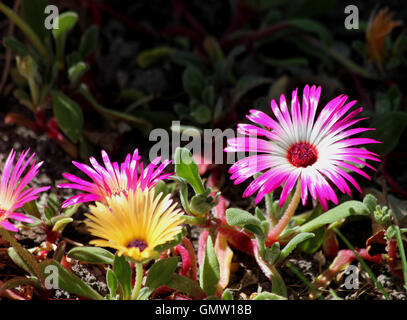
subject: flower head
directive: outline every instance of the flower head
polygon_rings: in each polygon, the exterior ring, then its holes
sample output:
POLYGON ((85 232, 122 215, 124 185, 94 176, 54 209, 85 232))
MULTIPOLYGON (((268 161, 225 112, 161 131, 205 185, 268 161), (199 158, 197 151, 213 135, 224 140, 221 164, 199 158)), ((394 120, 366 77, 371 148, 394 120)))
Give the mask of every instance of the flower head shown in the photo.
POLYGON ((130 190, 127 196, 123 193, 107 198, 107 205, 98 201, 95 206, 90 206, 90 210, 91 214, 85 214, 90 219, 85 221, 91 234, 102 239, 92 240, 90 243, 97 246, 110 247, 118 250, 118 254, 127 256, 138 262, 147 260, 157 258, 159 253, 155 248, 170 241, 174 240, 175 236, 182 231, 182 214, 179 209, 175 209, 176 204, 173 204, 169 194, 163 198, 161 193, 155 197, 155 188, 146 188, 143 190, 139 189, 130 190))
POLYGON ((366 31, 367 51, 369 59, 378 65, 381 66, 386 58, 386 53, 385 42, 386 38, 391 31, 396 27, 401 25, 403 23, 400 21, 396 21, 392 20, 392 15, 387 8, 380 10, 376 15, 374 11, 370 17, 366 31))
POLYGON ((22 152, 13 169, 13 165, 16 154, 17 153, 12 149, 6 161, 1 175, 0 190, 0 227, 16 232, 18 229, 7 219, 12 219, 29 223, 33 223, 33 220, 23 214, 15 212, 15 210, 20 208, 27 202, 37 199, 40 192, 48 190, 50 186, 43 187, 35 189, 31 187, 26 188, 28 184, 36 175, 43 162, 36 164, 34 160, 33 162, 25 175, 23 177, 23 173, 35 155, 34 152, 27 160, 26 158, 30 150, 27 150, 22 152))
POLYGON ((228 140, 227 152, 251 152, 260 153, 239 160, 230 168, 231 178, 237 185, 257 173, 266 170, 262 174, 250 183, 242 196, 248 197, 257 191, 256 204, 267 194, 284 184, 279 202, 281 207, 297 181, 301 180, 301 198, 305 205, 309 191, 313 199, 318 199, 324 209, 327 210, 327 199, 337 203, 339 202, 330 182, 336 185, 341 192, 350 194, 349 182, 360 191, 362 190, 347 170, 353 171, 369 179, 368 175, 354 164, 363 165, 373 169, 364 159, 380 161, 374 153, 354 146, 379 142, 369 138, 348 138, 355 134, 374 129, 368 128, 357 128, 349 129, 349 127, 366 118, 354 119, 364 108, 359 108, 347 114, 351 107, 355 105, 356 101, 347 102, 348 96, 341 95, 328 102, 325 106, 316 117, 316 113, 321 91, 321 87, 306 85, 303 92, 302 108, 296 90, 292 92, 291 111, 289 111, 284 94, 280 98, 280 106, 272 99, 271 108, 277 120, 258 110, 250 110, 249 120, 262 127, 250 124, 238 124, 238 133, 253 137, 236 137, 228 140))
POLYGON ((72 183, 64 183, 59 185, 60 188, 71 188, 81 190, 86 192, 71 197, 64 201, 62 205, 63 208, 79 203, 94 201, 106 202, 106 198, 123 192, 126 193, 131 189, 141 188, 141 189, 154 187, 158 181, 169 177, 171 173, 162 174, 163 171, 170 162, 170 160, 166 160, 156 169, 161 157, 154 159, 145 169, 140 161, 140 157, 137 148, 132 155, 127 155, 124 162, 119 165, 117 162, 111 163, 108 155, 103 149, 102 153, 102 157, 105 167, 101 166, 94 157, 90 157, 90 162, 93 168, 85 164, 73 161, 73 164, 91 178, 92 182, 86 181, 74 175, 67 173, 62 175, 72 183))

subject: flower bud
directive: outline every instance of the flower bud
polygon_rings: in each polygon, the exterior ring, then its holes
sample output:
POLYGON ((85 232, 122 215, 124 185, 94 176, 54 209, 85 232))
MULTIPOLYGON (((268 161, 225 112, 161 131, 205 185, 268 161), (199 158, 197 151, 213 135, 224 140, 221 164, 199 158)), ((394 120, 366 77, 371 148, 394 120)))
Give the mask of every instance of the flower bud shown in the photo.
POLYGON ((376 222, 382 225, 386 226, 389 224, 392 213, 391 209, 390 209, 386 206, 381 207, 378 205, 377 205, 373 213, 374 218, 376 222))
POLYGON ((392 226, 389 226, 386 232, 386 235, 387 239, 392 239, 396 237, 396 226, 394 225, 390 225, 392 226))
POLYGON ((200 194, 193 196, 190 203, 190 209, 193 214, 197 216, 201 216, 205 214, 211 210, 211 209, 215 204, 212 197, 208 196, 204 194, 200 194))
POLYGON ((18 70, 21 75, 27 79, 35 79, 38 75, 38 70, 36 62, 33 59, 30 55, 26 55, 25 57, 16 56, 16 62, 18 70))

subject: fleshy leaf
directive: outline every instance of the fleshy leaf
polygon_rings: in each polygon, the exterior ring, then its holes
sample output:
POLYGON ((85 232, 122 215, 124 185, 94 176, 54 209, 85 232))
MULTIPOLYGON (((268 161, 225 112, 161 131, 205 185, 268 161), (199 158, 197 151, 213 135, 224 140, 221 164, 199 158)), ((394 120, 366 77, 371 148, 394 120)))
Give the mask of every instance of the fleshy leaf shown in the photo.
POLYGON ((324 213, 316 218, 305 224, 301 226, 298 230, 301 232, 308 232, 316 229, 326 224, 329 224, 347 217, 354 214, 357 215, 368 215, 369 211, 363 203, 359 201, 352 200, 343 203, 324 213))
POLYGON ((199 279, 200 285, 205 292, 208 296, 216 294, 217 288, 218 283, 220 278, 220 269, 218 260, 216 256, 215 249, 214 249, 212 240, 210 236, 208 236, 206 247, 205 254, 202 265, 200 267, 200 275, 199 279))
POLYGON ((69 257, 83 262, 97 264, 108 264, 112 265, 115 257, 112 253, 102 248, 96 247, 75 247, 68 252, 67 255, 69 257))
POLYGON ((289 242, 281 251, 279 259, 280 261, 284 259, 295 249, 297 245, 308 239, 313 238, 315 235, 312 233, 308 233, 304 232, 299 234, 298 234, 292 238, 289 242))
POLYGON ((119 281, 123 290, 124 297, 122 297, 126 300, 130 298, 132 285, 132 271, 130 265, 124 256, 120 256, 120 257, 116 254, 114 258, 113 265, 113 270, 119 281))
POLYGON ((82 110, 77 103, 72 100, 66 96, 61 92, 57 91, 53 91, 52 93, 54 113, 57 121, 60 128, 69 138, 72 142, 77 143, 79 139, 82 134, 83 121, 83 115, 82 110))
POLYGON ((244 210, 235 208, 230 208, 226 210, 226 218, 229 225, 234 226, 244 227, 246 225, 253 225, 260 226, 261 222, 257 217, 244 210))
POLYGON ((233 252, 228 245, 227 238, 220 233, 218 233, 216 238, 215 245, 215 252, 219 263, 220 277, 218 285, 222 290, 226 288, 229 282, 230 275, 231 271, 231 264, 233 256, 233 252))
POLYGON ((194 190, 196 194, 204 193, 205 190, 201 179, 198 171, 198 167, 193 158, 191 153, 188 149, 184 148, 180 148, 178 147, 175 152, 175 171, 178 176, 187 180, 194 190))

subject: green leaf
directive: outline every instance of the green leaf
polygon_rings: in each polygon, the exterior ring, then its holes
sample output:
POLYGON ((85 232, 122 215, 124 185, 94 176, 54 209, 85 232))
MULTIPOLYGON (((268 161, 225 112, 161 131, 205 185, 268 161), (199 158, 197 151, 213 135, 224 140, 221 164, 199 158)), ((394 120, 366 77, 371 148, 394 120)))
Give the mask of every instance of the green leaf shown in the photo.
POLYGON ((23 209, 26 213, 31 215, 39 219, 41 219, 41 214, 39 210, 35 199, 31 201, 24 204, 23 209))
POLYGON ((205 83, 205 79, 201 71, 194 67, 190 66, 188 66, 184 72, 183 75, 183 85, 184 89, 188 94, 190 97, 195 99, 200 102, 202 92, 205 88, 206 84, 205 83))
POLYGON ((64 217, 66 218, 59 219, 54 225, 52 229, 53 231, 57 231, 62 232, 63 230, 66 226, 67 225, 73 221, 74 220, 70 217, 64 217))
POLYGON ((332 41, 332 36, 331 32, 322 25, 316 21, 314 20, 303 18, 295 18, 297 19, 292 19, 288 21, 289 24, 297 28, 308 32, 312 32, 318 34, 319 38, 325 42, 328 43, 332 41))
POLYGON ((168 287, 174 290, 180 291, 188 294, 194 298, 197 299, 201 300, 205 298, 206 294, 197 283, 191 280, 190 278, 176 274, 173 274, 170 280, 166 285, 168 287))
POLYGON ((196 194, 200 194, 205 192, 205 190, 201 179, 199 175, 198 168, 197 164, 195 162, 191 153, 188 149, 178 147, 175 152, 175 171, 178 176, 187 180, 194 190, 196 194))
POLYGON ((157 47, 143 51, 137 56, 137 64, 142 68, 147 68, 153 64, 170 55, 174 52, 174 49, 167 46, 159 46, 161 47, 157 47))
POLYGON ((97 264, 108 264, 112 265, 115 257, 112 253, 102 248, 96 247, 75 247, 68 252, 67 255, 69 257, 83 262, 97 264))
POLYGON ((202 216, 207 213, 215 206, 216 202, 215 203, 212 197, 205 194, 199 194, 192 197, 190 203, 190 209, 194 216, 202 216))
POLYGON ((363 204, 367 207, 371 214, 372 213, 376 210, 377 201, 377 198, 371 194, 370 193, 366 195, 363 200, 363 204))
POLYGON ((62 92, 56 91, 52 91, 53 105, 54 112, 58 125, 63 132, 67 135, 72 142, 77 143, 79 139, 82 134, 83 120, 83 114, 81 109, 78 104, 66 96, 62 92))
POLYGON ((69 67, 68 72, 69 79, 71 83, 76 83, 84 74, 84 73, 88 70, 89 66, 88 64, 82 61, 79 62, 69 67))
POLYGON ((56 249, 55 250, 53 255, 53 259, 59 262, 61 262, 62 259, 64 255, 66 247, 66 242, 64 241, 60 241, 56 249))
POLYGON ((104 298, 98 293, 88 285, 75 275, 62 266, 55 260, 51 260, 41 264, 41 269, 45 276, 47 276, 45 270, 47 266, 53 266, 57 267, 58 273, 58 288, 67 291, 70 293, 79 295, 95 300, 104 300, 104 298))
POLYGON ((58 68, 62 69, 64 65, 64 54, 65 50, 66 38, 68 33, 75 25, 78 19, 78 15, 74 12, 67 11, 61 14, 56 18, 54 23, 58 23, 58 28, 54 28, 52 31, 55 41, 56 53, 56 57, 58 64, 58 68))
POLYGON ((343 203, 326 212, 298 228, 299 232, 308 232, 316 229, 324 225, 332 223, 348 217, 355 214, 358 215, 368 215, 369 211, 363 203, 359 201, 352 200, 343 203))
POLYGON ((284 297, 276 294, 274 293, 267 292, 263 292, 255 296, 253 299, 254 300, 286 300, 288 299, 284 297))
POLYGON ((394 149, 397 145, 402 134, 405 130, 407 125, 407 112, 388 112, 382 113, 373 117, 372 120, 371 127, 377 130, 368 131, 363 133, 362 136, 368 138, 372 138, 382 143, 379 144, 369 144, 369 150, 382 156, 386 155, 394 149))
POLYGON ((201 124, 205 124, 211 121, 211 111, 209 107, 205 105, 199 105, 196 107, 194 107, 191 113, 191 115, 194 119, 196 121, 201 124))
POLYGON ((233 296, 230 290, 229 289, 225 289, 222 295, 222 300, 233 300, 233 296))
POLYGON ((216 294, 217 287, 220 277, 220 272, 219 263, 214 249, 212 240, 210 236, 207 239, 205 254, 202 264, 200 267, 200 274, 199 279, 200 285, 207 295, 212 295, 216 294))
POLYGON ((16 251, 13 247, 9 247, 8 250, 8 254, 11 259, 15 264, 23 269, 32 275, 35 275, 35 271, 30 267, 30 265, 25 262, 16 251))
POLYGON ((186 67, 191 66, 191 67, 200 68, 203 62, 202 61, 201 57, 191 52, 179 50, 175 50, 170 56, 171 60, 176 64, 186 67))
POLYGON ((28 25, 37 35, 41 40, 44 43, 49 35, 44 23, 45 19, 46 19, 45 8, 48 4, 48 0, 22 0, 21 5, 21 15, 23 19, 28 25))
POLYGON ((321 246, 323 243, 324 239, 325 229, 324 227, 321 227, 316 229, 312 232, 316 235, 315 236, 307 240, 306 240, 298 245, 297 248, 303 252, 310 254, 314 254, 321 246))
POLYGON ((154 250, 154 251, 161 252, 172 248, 181 243, 184 238, 185 238, 187 231, 184 227, 182 230, 182 231, 175 236, 174 240, 169 241, 161 245, 155 247, 154 250))
POLYGON ((155 263, 150 269, 147 275, 145 286, 148 290, 145 289, 140 295, 143 299, 147 299, 150 294, 156 289, 162 286, 167 284, 171 279, 176 269, 178 262, 178 257, 172 257, 167 259, 161 260, 155 263))
POLYGON ((279 257, 280 257, 281 252, 279 243, 277 242, 273 244, 271 247, 267 248, 266 249, 265 244, 263 249, 262 247, 264 246, 262 245, 259 244, 259 250, 262 250, 260 251, 261 255, 263 250, 264 252, 264 260, 270 265, 274 265, 279 257))
POLYGON ((268 84, 271 82, 269 78, 267 78, 256 76, 251 75, 248 75, 241 77, 236 85, 236 86, 232 93, 232 105, 233 105, 237 102, 249 91, 261 85, 268 84))
POLYGON ((204 49, 205 48, 207 55, 208 53, 209 58, 213 64, 220 60, 224 59, 224 55, 221 47, 217 40, 213 37, 208 37, 204 40, 203 45, 204 49))
POLYGON ((211 84, 210 86, 207 86, 202 93, 202 101, 207 105, 212 108, 214 106, 215 100, 215 95, 214 88, 211 84))
POLYGON ((27 49, 25 45, 14 37, 7 37, 3 39, 3 43, 5 47, 15 52, 16 54, 22 56, 20 57, 24 57, 29 54, 27 49))
POLYGON ((292 238, 286 246, 282 249, 280 254, 279 261, 281 261, 285 259, 296 247, 296 246, 304 241, 314 237, 315 235, 312 233, 308 233, 305 232, 298 234, 292 238))
POLYGON ((244 210, 235 208, 230 208, 226 210, 226 219, 229 225, 234 226, 244 227, 246 225, 250 225, 250 224, 258 226, 260 226, 261 222, 256 216, 254 216, 250 213, 244 210))
POLYGON ((118 280, 113 270, 109 269, 108 269, 106 273, 106 283, 107 285, 111 296, 114 297, 116 294, 118 287, 118 280))
POLYGON ((79 50, 79 54, 81 55, 82 59, 84 59, 93 52, 96 48, 98 42, 99 34, 99 27, 95 26, 90 26, 85 32, 82 36, 80 41, 79 50))
POLYGON ((81 204, 74 204, 76 205, 72 205, 68 207, 63 210, 63 213, 65 217, 70 217, 74 215, 77 211, 81 204))
POLYGON ((114 259, 113 266, 113 270, 119 281, 123 290, 124 295, 123 299, 127 300, 129 299, 131 295, 132 281, 132 271, 129 263, 123 255, 119 257, 116 253, 114 259))
POLYGON ((58 22, 58 29, 54 28, 52 32, 55 39, 60 39, 66 37, 67 33, 75 26, 78 20, 78 16, 76 12, 69 11, 61 14, 60 14, 58 18, 56 18, 58 22))

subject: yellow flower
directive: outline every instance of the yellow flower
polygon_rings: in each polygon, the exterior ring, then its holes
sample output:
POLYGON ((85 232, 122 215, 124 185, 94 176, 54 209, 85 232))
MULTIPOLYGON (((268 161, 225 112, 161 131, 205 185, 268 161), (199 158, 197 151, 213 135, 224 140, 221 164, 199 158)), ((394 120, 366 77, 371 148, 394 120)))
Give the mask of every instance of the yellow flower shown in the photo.
POLYGON ((367 50, 368 58, 376 64, 376 65, 381 66, 386 58, 386 53, 385 42, 386 38, 391 31, 396 27, 403 23, 400 21, 396 21, 392 20, 392 15, 387 8, 380 10, 376 15, 374 11, 370 17, 366 31, 367 50))
POLYGON ((155 259, 159 257, 159 253, 154 249, 158 246, 173 240, 182 230, 183 219, 181 210, 175 208, 176 206, 169 195, 163 198, 162 194, 155 196, 155 189, 146 188, 142 190, 139 188, 130 191, 127 197, 123 193, 107 198, 107 205, 100 202, 96 202, 96 206, 90 206, 90 210, 91 214, 85 214, 90 219, 85 221, 91 234, 102 239, 93 240, 89 242, 95 246, 110 247, 118 250, 118 256, 125 255, 138 262, 142 262, 151 259, 155 259))

